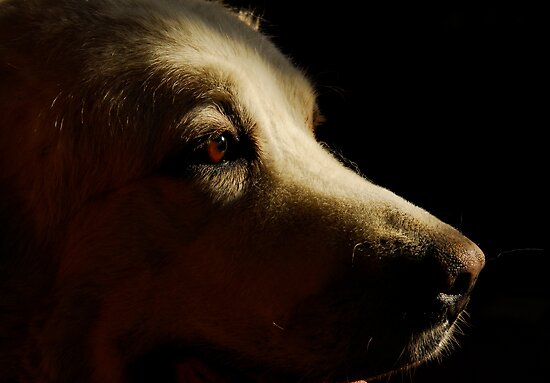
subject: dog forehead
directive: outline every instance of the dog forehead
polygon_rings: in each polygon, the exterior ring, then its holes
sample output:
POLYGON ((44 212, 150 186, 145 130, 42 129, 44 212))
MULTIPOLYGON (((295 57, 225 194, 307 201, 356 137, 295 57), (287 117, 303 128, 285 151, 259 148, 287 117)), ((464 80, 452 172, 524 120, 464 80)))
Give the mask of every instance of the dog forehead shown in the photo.
POLYGON ((198 0, 96 0, 83 3, 79 0, 34 0, 27 2, 2 0, 0 32, 2 25, 7 26, 7 40, 14 41, 16 56, 5 59, 17 62, 15 57, 26 56, 29 47, 36 51, 24 62, 39 66, 37 58, 47 56, 52 68, 65 68, 47 74, 65 79, 68 86, 77 82, 79 87, 98 94, 107 93, 104 98, 114 104, 133 99, 125 95, 132 92, 135 103, 144 98, 138 95, 148 91, 168 97, 173 93, 199 97, 213 90, 223 89, 231 93, 233 99, 251 114, 257 113, 253 120, 280 118, 285 113, 303 126, 312 126, 316 95, 311 84, 302 72, 268 38, 242 19, 238 12, 218 2, 198 0), (121 100, 112 100, 116 88, 121 95, 121 100), (16 44, 21 34, 30 41, 16 44), (37 33, 28 34, 27 29, 37 33))
MULTIPOLYGON (((207 99, 214 94, 230 93, 228 99, 237 104, 235 109, 245 111, 256 121, 287 117, 299 122, 299 126, 312 129, 317 94, 305 73, 292 63, 290 59, 279 50, 271 40, 243 19, 241 14, 219 2, 198 0, 135 0, 132 7, 123 7, 128 0, 103 0, 94 12, 97 19, 89 23, 89 27, 96 30, 84 34, 88 40, 81 43, 93 48, 96 55, 86 67, 86 76, 101 85, 108 77, 123 87, 127 85, 137 93, 144 88, 160 89, 184 100, 190 97, 207 99), (139 79, 132 74, 142 72, 147 77, 139 79), (121 78, 129 79, 123 84, 121 78)), ((64 0, 69 3, 76 0, 64 0)))
POLYGON ((181 75, 195 79, 191 83, 205 91, 220 90, 231 94, 230 100, 240 105, 235 109, 244 109, 256 120, 268 119, 275 115, 281 117, 281 112, 311 128, 316 102, 316 96, 313 86, 303 72, 294 65, 268 38, 247 25, 234 13, 227 13, 227 9, 221 8, 219 16, 223 23, 212 23, 212 15, 206 16, 200 12, 187 15, 181 20, 180 29, 173 30, 173 44, 159 46, 154 52, 157 56, 156 62, 163 66, 166 73, 174 74, 176 81, 181 75))
MULTIPOLYGON (((130 52, 126 49, 121 49, 122 44, 143 53, 135 55, 131 52, 129 59, 133 57, 143 57, 146 65, 164 73, 168 79, 172 75, 177 82, 185 76, 195 77, 187 84, 203 85, 206 90, 223 87, 237 93, 248 94, 252 93, 258 96, 269 97, 281 96, 289 101, 290 105, 303 105, 312 110, 315 104, 315 93, 313 87, 304 73, 293 64, 288 57, 281 52, 269 38, 245 20, 239 11, 217 1, 191 0, 168 0, 164 1, 146 0, 102 0, 98 13, 103 23, 113 19, 118 33, 112 44, 106 43, 103 47, 103 60, 114 49, 130 52), (129 26, 127 34, 118 32, 120 24, 129 26), (133 6, 125 6, 129 1, 133 6)), ((120 70, 119 65, 115 65, 115 70, 120 70)), ((76 0, 64 0, 71 3, 76 0)), ((105 64, 102 70, 110 66, 105 64)), ((111 27, 105 24, 107 30, 111 27)))

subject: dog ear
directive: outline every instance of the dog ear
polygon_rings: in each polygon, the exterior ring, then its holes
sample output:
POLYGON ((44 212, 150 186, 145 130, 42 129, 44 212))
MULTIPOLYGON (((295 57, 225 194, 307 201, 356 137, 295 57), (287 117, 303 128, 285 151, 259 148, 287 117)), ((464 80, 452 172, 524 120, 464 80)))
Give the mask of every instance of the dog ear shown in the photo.
POLYGON ((251 11, 242 9, 237 11, 237 12, 239 19, 252 28, 253 30, 258 32, 260 28, 260 21, 261 17, 255 14, 251 11))

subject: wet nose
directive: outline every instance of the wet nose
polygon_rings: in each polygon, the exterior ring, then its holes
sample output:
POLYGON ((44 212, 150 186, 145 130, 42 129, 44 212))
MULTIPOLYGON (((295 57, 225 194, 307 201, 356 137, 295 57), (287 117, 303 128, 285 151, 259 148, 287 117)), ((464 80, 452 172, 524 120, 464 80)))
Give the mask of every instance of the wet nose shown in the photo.
POLYGON ((419 275, 426 277, 426 288, 430 289, 436 294, 436 301, 444 307, 447 311, 447 315, 451 321, 455 320, 465 307, 469 300, 470 294, 484 265, 485 261, 484 255, 478 246, 465 237, 459 234, 455 234, 451 239, 447 238, 437 241, 435 245, 426 253, 423 262, 433 265, 419 275))
POLYGON ((484 266, 485 260, 483 253, 476 244, 453 229, 449 229, 433 236, 425 250, 419 254, 406 256, 401 266, 397 268, 406 284, 412 287, 403 293, 405 310, 410 320, 425 321, 441 320, 444 316, 451 323, 456 320, 469 301, 471 292, 481 271, 484 266))
POLYGON ((470 294, 485 263, 484 255, 477 245, 451 227, 421 235, 417 233, 417 240, 421 245, 415 246, 397 241, 388 241, 388 245, 376 249, 377 256, 373 257, 372 248, 366 250, 365 257, 360 257, 367 263, 359 270, 363 280, 369 279, 368 285, 376 284, 389 309, 408 321, 413 326, 424 326, 447 319, 451 323, 456 320, 469 301, 470 294))

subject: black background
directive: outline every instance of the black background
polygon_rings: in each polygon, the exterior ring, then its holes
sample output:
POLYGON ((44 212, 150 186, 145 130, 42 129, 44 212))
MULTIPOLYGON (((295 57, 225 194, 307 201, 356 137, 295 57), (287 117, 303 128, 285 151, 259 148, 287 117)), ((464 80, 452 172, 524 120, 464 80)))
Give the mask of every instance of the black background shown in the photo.
POLYGON ((233 0, 227 3, 253 10, 263 18, 262 28, 287 55, 311 77, 319 92, 321 110, 328 120, 319 131, 319 138, 354 162, 369 179, 390 189, 456 227, 480 246, 488 259, 469 307, 470 319, 459 349, 441 362, 419 368, 411 375, 393 377, 390 382, 550 382, 546 369, 550 364, 550 279, 545 237, 548 209, 545 181, 548 175, 547 160, 548 88, 542 80, 550 67, 542 60, 549 47, 543 31, 542 10, 523 2, 494 5, 442 2, 438 5, 411 2, 407 5, 385 2, 310 2, 254 0, 244 1, 233 0))

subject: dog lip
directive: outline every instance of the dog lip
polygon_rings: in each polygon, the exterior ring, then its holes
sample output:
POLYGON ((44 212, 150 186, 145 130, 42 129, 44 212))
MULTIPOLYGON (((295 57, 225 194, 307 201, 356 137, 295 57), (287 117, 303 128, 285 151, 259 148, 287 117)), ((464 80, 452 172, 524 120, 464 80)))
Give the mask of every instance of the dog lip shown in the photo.
POLYGON ((470 300, 469 294, 451 294, 441 293, 437 295, 437 300, 442 303, 446 310, 448 319, 451 323, 455 321, 464 310, 470 300))

